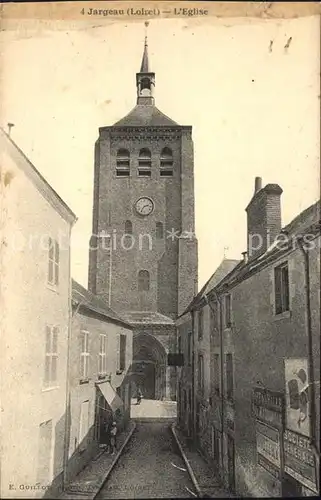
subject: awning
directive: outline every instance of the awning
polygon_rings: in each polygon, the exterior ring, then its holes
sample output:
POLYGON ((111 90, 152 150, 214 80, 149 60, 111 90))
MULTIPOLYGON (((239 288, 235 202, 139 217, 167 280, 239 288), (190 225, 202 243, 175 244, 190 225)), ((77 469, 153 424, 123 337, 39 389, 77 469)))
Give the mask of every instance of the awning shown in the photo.
POLYGON ((121 399, 112 387, 110 383, 111 382, 105 382, 97 384, 105 399, 112 410, 113 411, 115 411, 123 407, 123 402, 121 399))

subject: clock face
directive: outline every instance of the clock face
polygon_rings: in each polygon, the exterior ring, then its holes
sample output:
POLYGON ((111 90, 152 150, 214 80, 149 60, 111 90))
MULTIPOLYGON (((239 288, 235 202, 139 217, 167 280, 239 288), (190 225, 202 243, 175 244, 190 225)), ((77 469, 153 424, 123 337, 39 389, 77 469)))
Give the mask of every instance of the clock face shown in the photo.
POLYGON ((154 204, 152 200, 151 199, 146 197, 141 197, 143 198, 138 199, 135 206, 136 210, 140 215, 145 216, 151 214, 154 208, 154 204))

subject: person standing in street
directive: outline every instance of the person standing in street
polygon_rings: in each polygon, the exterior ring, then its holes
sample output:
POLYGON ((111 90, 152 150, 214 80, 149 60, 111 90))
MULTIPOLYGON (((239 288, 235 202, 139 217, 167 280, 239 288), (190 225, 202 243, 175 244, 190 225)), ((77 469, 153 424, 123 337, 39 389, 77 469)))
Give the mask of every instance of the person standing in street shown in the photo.
POLYGON ((113 421, 110 432, 110 438, 111 450, 111 454, 114 455, 116 450, 116 443, 117 429, 117 425, 115 421, 113 421))
POLYGON ((141 402, 142 396, 142 392, 140 388, 138 386, 137 393, 137 401, 136 403, 138 406, 141 402))

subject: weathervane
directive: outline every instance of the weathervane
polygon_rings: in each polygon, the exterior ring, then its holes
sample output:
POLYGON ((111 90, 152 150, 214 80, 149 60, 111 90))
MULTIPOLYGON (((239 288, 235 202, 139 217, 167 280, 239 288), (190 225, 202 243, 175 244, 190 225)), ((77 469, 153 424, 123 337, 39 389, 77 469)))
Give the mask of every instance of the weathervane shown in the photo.
POLYGON ((147 21, 144 22, 145 28, 145 44, 147 41, 147 29, 149 25, 149 22, 147 21))

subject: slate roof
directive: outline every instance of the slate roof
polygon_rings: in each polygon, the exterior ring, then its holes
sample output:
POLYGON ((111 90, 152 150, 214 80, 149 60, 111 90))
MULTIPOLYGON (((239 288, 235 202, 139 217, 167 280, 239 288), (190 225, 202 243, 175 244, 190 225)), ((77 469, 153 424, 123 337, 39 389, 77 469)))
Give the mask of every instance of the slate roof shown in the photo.
POLYGON ((31 162, 27 156, 23 152, 6 132, 0 126, 0 150, 8 153, 18 166, 44 197, 63 217, 73 224, 78 220, 74 213, 43 176, 31 162))
POLYGON ((145 40, 144 49, 141 66, 140 71, 140 73, 148 73, 149 71, 149 65, 148 50, 147 37, 146 35, 145 40))
POLYGON ((108 320, 119 323, 123 324, 125 327, 130 328, 130 325, 117 313, 110 308, 100 297, 96 295, 84 288, 84 287, 74 280, 72 280, 72 299, 73 303, 98 314, 105 317, 108 320))
POLYGON ((138 104, 123 118, 117 122, 112 126, 116 127, 139 126, 144 126, 148 127, 153 126, 178 126, 178 124, 174 121, 161 112, 156 106, 152 105, 146 105, 138 104))
POLYGON ((209 279, 198 293, 194 298, 190 304, 181 316, 185 315, 188 312, 194 308, 194 307, 202 298, 205 295, 217 285, 226 276, 241 262, 240 260, 230 259, 224 259, 209 279))
MULTIPOLYGON (((320 216, 320 200, 319 200, 296 216, 290 223, 283 227, 281 232, 288 237, 289 245, 277 246, 277 238, 264 253, 256 258, 247 262, 241 261, 239 266, 235 269, 228 278, 231 283, 238 283, 257 272, 263 267, 274 261, 284 254, 286 254, 293 248, 297 248, 298 246, 295 242, 296 238, 305 234, 317 237, 321 233, 320 216)), ((224 278, 219 285, 223 285, 225 281, 224 278)))

